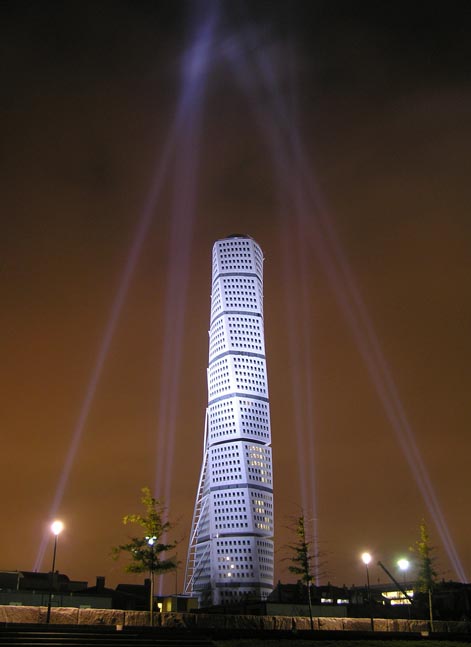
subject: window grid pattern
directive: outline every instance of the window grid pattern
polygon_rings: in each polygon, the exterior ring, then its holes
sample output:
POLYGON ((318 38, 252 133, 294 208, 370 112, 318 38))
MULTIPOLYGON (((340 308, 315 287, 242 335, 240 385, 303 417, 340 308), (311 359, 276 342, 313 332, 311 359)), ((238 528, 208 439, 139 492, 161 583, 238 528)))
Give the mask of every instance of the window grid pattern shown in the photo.
POLYGON ((265 540, 257 539, 256 545, 258 561, 260 569, 260 580, 269 580, 273 578, 273 571, 274 555, 273 542, 265 540))
POLYGON ((237 310, 235 311, 246 310, 256 312, 261 312, 261 290, 259 281, 255 277, 233 276, 226 277, 222 276, 216 283, 221 285, 220 292, 222 293, 223 307, 224 311, 237 310))
POLYGON ((233 490, 216 492, 213 495, 214 518, 215 528, 216 532, 226 531, 234 528, 245 529, 249 529, 250 511, 250 506, 248 498, 248 493, 246 489, 233 490))
POLYGON ((255 528, 266 531, 271 535, 273 532, 273 494, 260 490, 250 489, 250 501, 252 517, 255 528))
POLYGON ((230 369, 229 356, 226 356, 211 364, 208 370, 208 388, 209 400, 234 391, 234 383, 230 369))
POLYGON ((218 266, 220 271, 255 271, 255 258, 253 252, 253 242, 249 239, 227 239, 229 240, 217 242, 218 266))
POLYGON ((256 353, 261 355, 265 355, 263 321, 261 317, 256 315, 250 315, 234 314, 226 317, 219 317, 214 320, 209 333, 209 361, 211 362, 219 355, 225 352, 230 351, 256 353))
POLYGON ((223 529, 237 529, 255 531, 268 536, 273 533, 273 493, 255 489, 259 487, 272 488, 272 455, 270 446, 256 444, 245 442, 226 442, 210 447, 209 459, 211 478, 211 487, 227 486, 226 490, 214 494, 212 502, 214 510, 213 518, 214 522, 213 530, 217 532, 223 529), (252 486, 251 503, 246 500, 243 490, 244 485, 252 486), (221 511, 226 501, 227 516, 221 511), (231 490, 231 486, 238 486, 231 490))
POLYGON ((231 580, 254 580, 257 576, 254 556, 255 552, 253 538, 232 538, 230 539, 221 539, 216 541, 217 575, 219 582, 231 583, 231 580))
POLYGON ((232 292, 224 293, 223 300, 223 310, 228 311, 234 310, 236 311, 259 312, 261 309, 259 295, 255 293, 246 294, 240 293, 232 292))
POLYGON ((267 402, 245 399, 239 401, 240 407, 241 431, 251 435, 255 439, 269 441, 271 437, 270 426, 269 406, 267 402))
POLYGON ((209 354, 209 358, 210 362, 216 356, 227 349, 227 337, 225 327, 225 320, 222 318, 218 318, 212 325, 210 331, 210 335, 209 354))
POLYGON ((229 338, 229 348, 237 350, 257 352, 263 354, 265 353, 264 342, 263 320, 259 317, 247 315, 248 316, 238 315, 230 315, 227 317, 229 338))
POLYGON ((209 443, 232 439, 236 437, 241 438, 249 437, 260 442, 268 443, 271 437, 270 426, 269 406, 267 402, 249 398, 234 397, 215 402, 208 406, 209 436, 209 443))
MULTIPOLYGON (((245 459, 247 471, 247 478, 248 482, 254 482, 264 486, 272 486, 271 457, 271 447, 258 445, 245 445, 245 459)), ((263 530, 270 530, 267 528, 263 528, 263 530)))
POLYGON ((236 410, 236 404, 232 399, 224 400, 214 403, 208 407, 209 435, 209 441, 210 443, 235 436, 238 432, 238 418, 236 410))
POLYGON ((218 314, 222 311, 222 302, 221 287, 220 282, 215 282, 213 285, 211 299, 211 321, 213 321, 218 314))
POLYGON ((255 249, 255 262, 256 270, 257 274, 262 275, 263 271, 263 255, 260 248, 257 246, 255 249))
POLYGON ((231 393, 246 393, 249 395, 264 397, 268 397, 266 362, 264 358, 241 355, 225 355, 225 356, 211 363, 208 370, 208 386, 209 400, 231 393))
POLYGON ((244 478, 243 460, 242 460, 239 443, 223 443, 225 444, 213 446, 210 450, 210 467, 212 484, 215 485, 243 482, 244 478))
POLYGON ((239 392, 242 391, 266 397, 268 395, 267 384, 266 364, 265 359, 255 357, 241 356, 232 356, 234 379, 235 377, 235 390, 239 392))

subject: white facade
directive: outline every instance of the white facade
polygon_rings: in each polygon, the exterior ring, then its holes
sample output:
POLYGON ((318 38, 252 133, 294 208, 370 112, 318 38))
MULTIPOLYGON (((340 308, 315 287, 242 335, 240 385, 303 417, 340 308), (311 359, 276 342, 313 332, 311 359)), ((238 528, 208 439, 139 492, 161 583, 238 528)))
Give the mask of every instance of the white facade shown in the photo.
POLYGON ((201 606, 232 603, 244 598, 264 599, 273 589, 273 496, 270 422, 263 321, 263 254, 257 243, 249 236, 235 235, 216 242, 213 248, 211 311, 209 338, 208 392, 203 461, 195 508, 186 572, 186 591, 198 595, 201 606))

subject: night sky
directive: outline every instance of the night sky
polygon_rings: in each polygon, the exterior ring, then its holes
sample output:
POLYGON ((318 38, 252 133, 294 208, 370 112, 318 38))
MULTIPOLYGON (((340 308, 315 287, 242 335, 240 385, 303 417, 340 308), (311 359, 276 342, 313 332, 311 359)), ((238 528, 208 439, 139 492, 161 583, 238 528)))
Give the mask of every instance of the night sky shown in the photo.
MULTIPOLYGON (((53 516, 62 519, 66 527, 59 540, 57 567, 72 578, 94 582, 96 575, 106 575, 108 585, 141 580, 110 559, 111 547, 124 541, 131 531, 120 522, 125 514, 139 511, 140 488, 148 484, 165 501, 179 540, 180 590, 203 450, 212 242, 236 232, 252 235, 265 252, 264 304, 274 463, 276 580, 293 581, 284 560, 291 519, 304 510, 326 563, 322 580, 347 585, 365 582, 360 553, 367 549, 394 571, 396 561, 415 542, 422 518, 428 523, 440 578, 459 580, 471 576, 469 457, 471 452, 471 181, 471 16, 468 2, 376 2, 325 0, 202 2, 19 2, 0 4, 0 171, 1 193, 0 278, 1 570, 49 570, 53 539, 41 544, 53 516)), ((372 565, 372 582, 386 577, 372 565)))

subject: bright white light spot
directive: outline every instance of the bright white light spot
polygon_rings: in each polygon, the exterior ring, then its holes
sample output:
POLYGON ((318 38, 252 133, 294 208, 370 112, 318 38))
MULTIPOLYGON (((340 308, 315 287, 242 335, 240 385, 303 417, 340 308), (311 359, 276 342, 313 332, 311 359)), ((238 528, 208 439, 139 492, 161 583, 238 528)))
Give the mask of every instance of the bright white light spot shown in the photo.
POLYGON ((61 521, 57 520, 55 520, 51 525, 51 530, 54 535, 59 535, 62 531, 64 527, 64 525, 61 521))
POLYGON ((402 558, 398 560, 397 564, 401 571, 407 571, 409 567, 410 564, 408 560, 404 558, 402 558))
POLYGON ((364 552, 361 556, 361 558, 364 564, 367 565, 370 563, 372 558, 370 553, 366 552, 364 552))

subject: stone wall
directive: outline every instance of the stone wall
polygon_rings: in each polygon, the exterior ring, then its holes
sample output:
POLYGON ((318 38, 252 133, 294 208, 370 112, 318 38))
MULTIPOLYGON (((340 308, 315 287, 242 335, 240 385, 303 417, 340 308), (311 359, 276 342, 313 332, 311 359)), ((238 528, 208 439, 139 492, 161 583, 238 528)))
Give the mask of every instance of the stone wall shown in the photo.
MULTIPOLYGON (((269 631, 301 631, 310 629, 310 619, 305 617, 183 613, 154 613, 154 627, 177 628, 203 630, 248 631, 260 630, 269 631)), ((107 609, 82 609, 66 607, 52 607, 50 620, 51 624, 64 624, 124 626, 150 626, 149 612, 113 610, 107 609)), ((47 607, 7 606, 0 605, 0 623, 46 624, 47 607)), ((337 618, 313 617, 314 630, 371 631, 371 622, 370 618, 337 618)), ((387 632, 428 632, 428 623, 424 620, 375 619, 374 626, 376 631, 387 632)), ((438 622, 434 622, 434 631, 442 633, 471 633, 471 622, 438 622)))

